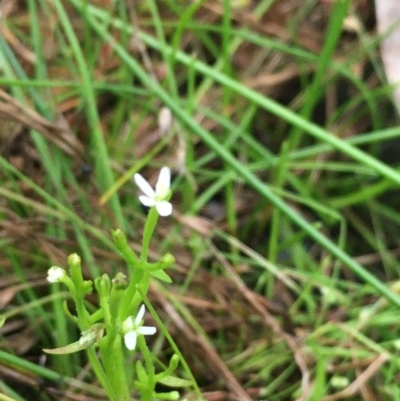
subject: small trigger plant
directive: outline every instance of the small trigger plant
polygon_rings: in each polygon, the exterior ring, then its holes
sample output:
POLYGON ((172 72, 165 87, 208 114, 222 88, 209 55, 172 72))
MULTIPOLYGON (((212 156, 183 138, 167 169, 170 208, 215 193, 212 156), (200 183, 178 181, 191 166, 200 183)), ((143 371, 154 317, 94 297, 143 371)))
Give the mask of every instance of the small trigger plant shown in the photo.
POLYGON ((170 188, 170 171, 168 167, 162 167, 154 190, 140 174, 135 174, 134 180, 144 195, 139 196, 140 203, 150 208, 144 228, 141 253, 139 257, 128 245, 126 237, 120 229, 111 232, 115 246, 128 265, 128 278, 121 272, 111 279, 106 273, 92 281, 83 279, 80 256, 74 254, 68 257, 69 271, 57 266, 50 267, 47 278, 50 283, 63 283, 68 289, 75 304, 76 315, 65 308, 67 314, 78 326, 82 334, 78 341, 60 348, 43 350, 52 354, 64 354, 86 350, 91 365, 100 382, 106 391, 111 401, 127 401, 131 399, 133 388, 139 392, 141 401, 166 400, 177 400, 180 394, 176 391, 160 393, 155 390, 157 383, 169 381, 171 373, 176 369, 179 361, 177 354, 173 355, 167 368, 160 372, 156 372, 151 352, 147 346, 145 337, 157 334, 157 327, 144 325, 146 320, 144 300, 148 291, 151 277, 170 283, 171 279, 164 270, 174 263, 173 255, 167 253, 158 262, 148 262, 148 255, 150 242, 159 217, 171 215, 173 207, 169 200, 172 194, 170 188), (97 291, 100 306, 94 312, 86 307, 85 296, 93 291, 93 287, 97 291), (132 353, 140 353, 143 358, 138 358, 133 370, 127 359, 132 353))

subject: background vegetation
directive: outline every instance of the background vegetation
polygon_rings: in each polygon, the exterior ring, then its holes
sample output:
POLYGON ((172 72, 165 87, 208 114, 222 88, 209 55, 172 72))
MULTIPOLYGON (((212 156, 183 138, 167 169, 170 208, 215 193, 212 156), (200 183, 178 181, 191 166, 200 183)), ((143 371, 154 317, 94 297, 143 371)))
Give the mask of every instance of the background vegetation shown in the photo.
MULTIPOLYGON (((126 231, 134 249, 140 236, 146 211, 140 206, 132 176, 139 171, 154 182, 160 166, 167 165, 173 170, 174 216, 160 220, 153 256, 169 251, 177 258, 172 285, 152 284, 151 301, 184 355, 206 400, 400 400, 399 315, 399 164, 400 129, 380 60, 373 5, 367 0, 322 1, 224 0, 217 1, 6 0, 1 3, 0 52, 0 164, 1 168, 0 207, 0 304, 7 319, 0 333, 0 394, 2 400, 105 399, 88 366, 83 353, 45 358, 41 349, 61 346, 76 340, 79 334, 66 318, 62 307, 65 294, 47 285, 45 272, 53 263, 64 267, 69 253, 81 254, 88 277, 125 270, 110 241, 110 229, 119 227, 126 231)), ((162 365, 173 352, 162 334, 149 342, 162 365)), ((193 401, 192 389, 185 390, 182 397, 193 401)))

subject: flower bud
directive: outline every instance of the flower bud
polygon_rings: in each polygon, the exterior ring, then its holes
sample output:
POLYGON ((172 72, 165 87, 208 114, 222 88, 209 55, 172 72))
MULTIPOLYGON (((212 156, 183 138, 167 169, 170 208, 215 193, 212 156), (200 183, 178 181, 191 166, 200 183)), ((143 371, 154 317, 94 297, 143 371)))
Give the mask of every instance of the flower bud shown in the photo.
POLYGON ((81 258, 80 258, 76 253, 72 254, 68 257, 68 263, 69 265, 71 278, 77 288, 81 288, 83 281, 81 266, 81 258))
POLYGON ((103 274, 102 276, 95 279, 95 287, 101 298, 102 297, 108 297, 110 293, 111 287, 111 282, 109 277, 107 274, 103 274))
POLYGON ((136 255, 133 250, 129 247, 125 234, 119 229, 112 231, 113 240, 116 247, 123 257, 127 263, 128 263, 133 266, 136 266, 138 259, 136 255))
POLYGON ((85 280, 83 283, 83 288, 84 294, 91 294, 93 291, 93 284, 92 280, 85 280))
POLYGON ((170 266, 174 263, 175 263, 175 259, 173 255, 169 253, 167 253, 162 257, 160 261, 161 267, 163 269, 164 269, 170 266))
POLYGON ((178 367, 179 362, 179 358, 177 354, 174 354, 171 358, 169 363, 169 367, 168 370, 172 372, 173 371, 178 367))
POLYGON ((71 268, 77 266, 79 266, 80 268, 81 263, 81 259, 78 254, 74 253, 74 254, 69 255, 68 259, 68 263, 71 268))
POLYGON ((120 272, 116 274, 116 275, 112 280, 112 287, 118 290, 123 290, 127 288, 128 284, 125 274, 124 274, 120 272))

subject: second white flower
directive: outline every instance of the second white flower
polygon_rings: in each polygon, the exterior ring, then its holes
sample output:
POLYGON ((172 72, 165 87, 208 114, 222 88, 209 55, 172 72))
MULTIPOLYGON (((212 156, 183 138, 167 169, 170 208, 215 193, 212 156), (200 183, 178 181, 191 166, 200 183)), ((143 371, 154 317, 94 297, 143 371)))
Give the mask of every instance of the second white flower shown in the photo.
POLYGON ((131 316, 130 316, 123 322, 122 329, 124 333, 124 341, 126 346, 129 350, 133 350, 136 348, 137 340, 138 335, 152 335, 156 333, 156 328, 152 326, 143 326, 142 321, 145 311, 145 307, 146 306, 142 305, 135 319, 131 316))

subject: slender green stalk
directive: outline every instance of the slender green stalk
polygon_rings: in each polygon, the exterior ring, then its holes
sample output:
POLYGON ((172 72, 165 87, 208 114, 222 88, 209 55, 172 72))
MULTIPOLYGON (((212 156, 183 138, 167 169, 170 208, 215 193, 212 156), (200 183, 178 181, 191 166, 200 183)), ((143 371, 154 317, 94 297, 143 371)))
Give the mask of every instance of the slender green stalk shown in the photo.
POLYGON ((142 261, 147 262, 150 244, 151 239, 153 235, 158 219, 158 213, 155 207, 151 207, 153 208, 150 208, 148 216, 145 225, 143 233, 142 248, 141 257, 142 261))

